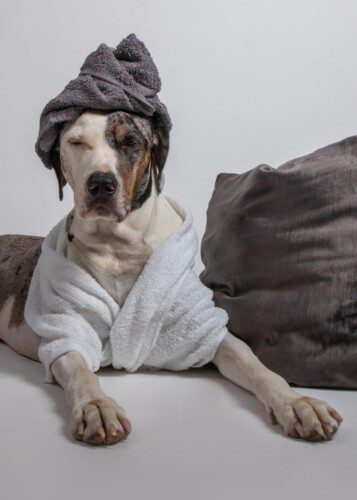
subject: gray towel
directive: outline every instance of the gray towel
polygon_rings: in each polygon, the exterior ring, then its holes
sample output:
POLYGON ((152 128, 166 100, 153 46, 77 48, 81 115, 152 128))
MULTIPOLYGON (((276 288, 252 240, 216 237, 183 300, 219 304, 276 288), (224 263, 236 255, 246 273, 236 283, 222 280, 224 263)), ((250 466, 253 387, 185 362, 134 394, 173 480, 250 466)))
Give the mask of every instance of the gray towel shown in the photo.
POLYGON ((156 115, 163 120, 167 128, 171 129, 171 121, 165 105, 160 101, 157 95, 161 87, 161 82, 157 68, 146 46, 132 33, 120 42, 115 49, 102 44, 86 58, 77 78, 71 80, 59 95, 47 103, 41 115, 39 132, 35 148, 37 153, 47 168, 54 168, 60 184, 60 195, 62 199, 62 186, 66 182, 58 177, 61 175, 53 155, 53 149, 62 127, 66 122, 76 119, 86 110, 114 111, 118 110, 136 113, 149 117, 156 115))

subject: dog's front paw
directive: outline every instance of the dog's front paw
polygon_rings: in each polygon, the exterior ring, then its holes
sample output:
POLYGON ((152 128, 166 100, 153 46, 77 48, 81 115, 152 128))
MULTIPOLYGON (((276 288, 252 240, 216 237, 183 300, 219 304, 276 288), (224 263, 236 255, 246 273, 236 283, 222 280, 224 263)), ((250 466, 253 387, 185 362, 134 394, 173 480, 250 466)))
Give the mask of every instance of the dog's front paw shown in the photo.
POLYGON ((76 404, 71 411, 71 424, 73 437, 78 440, 91 444, 112 444, 126 438, 131 431, 131 425, 125 414, 124 410, 111 398, 104 395, 98 398, 89 400, 83 403, 76 404))
POLYGON ((318 441, 330 439, 338 429, 343 419, 336 410, 324 401, 312 398, 296 395, 282 402, 275 404, 273 408, 268 408, 268 413, 272 423, 280 423, 288 435, 294 438, 318 441))

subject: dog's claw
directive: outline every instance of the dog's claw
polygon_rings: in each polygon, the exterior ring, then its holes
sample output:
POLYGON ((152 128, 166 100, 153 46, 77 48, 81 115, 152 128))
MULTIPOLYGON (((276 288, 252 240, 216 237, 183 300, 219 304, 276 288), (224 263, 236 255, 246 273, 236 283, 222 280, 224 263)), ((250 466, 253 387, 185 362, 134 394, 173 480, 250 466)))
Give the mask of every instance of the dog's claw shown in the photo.
POLYGON ((335 410, 331 410, 330 413, 333 418, 338 422, 338 424, 342 422, 343 421, 343 417, 335 410))
POLYGON ((318 434, 322 437, 324 438, 326 437, 324 432, 321 426, 317 426, 315 429, 317 433, 318 434))
POLYGON ((304 436, 304 432, 302 427, 300 423, 297 423, 294 427, 300 438, 303 438, 304 436))

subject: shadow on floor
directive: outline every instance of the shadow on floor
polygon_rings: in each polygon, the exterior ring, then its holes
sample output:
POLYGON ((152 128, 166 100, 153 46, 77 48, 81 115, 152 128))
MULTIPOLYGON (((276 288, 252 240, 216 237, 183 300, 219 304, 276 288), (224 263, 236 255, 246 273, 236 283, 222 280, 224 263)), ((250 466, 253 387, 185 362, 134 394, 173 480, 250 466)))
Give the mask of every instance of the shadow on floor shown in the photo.
POLYGON ((0 346, 0 377, 9 376, 14 379, 19 379, 25 384, 37 387, 45 393, 49 400, 52 400, 53 404, 52 408, 54 413, 59 414, 62 418, 62 432, 65 437, 73 443, 73 439, 68 428, 69 413, 63 390, 56 384, 49 384, 43 383, 44 371, 40 362, 34 361, 18 354, 1 341, 0 346))

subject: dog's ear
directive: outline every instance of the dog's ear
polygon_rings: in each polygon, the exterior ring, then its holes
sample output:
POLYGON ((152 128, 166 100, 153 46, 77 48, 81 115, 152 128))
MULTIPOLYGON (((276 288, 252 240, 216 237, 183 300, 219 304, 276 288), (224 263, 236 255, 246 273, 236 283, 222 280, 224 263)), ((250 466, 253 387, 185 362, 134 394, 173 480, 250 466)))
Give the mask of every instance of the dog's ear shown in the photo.
POLYGON ((163 186, 163 169, 168 155, 169 147, 169 128, 165 122, 159 114, 154 114, 152 118, 153 134, 153 145, 151 155, 151 163, 153 170, 157 188, 159 193, 163 186))
POLYGON ((50 158, 52 167, 54 170, 57 178, 59 191, 59 199, 62 200, 63 198, 63 188, 66 184, 67 182, 63 174, 61 166, 60 155, 59 141, 58 138, 55 144, 50 152, 50 158))

